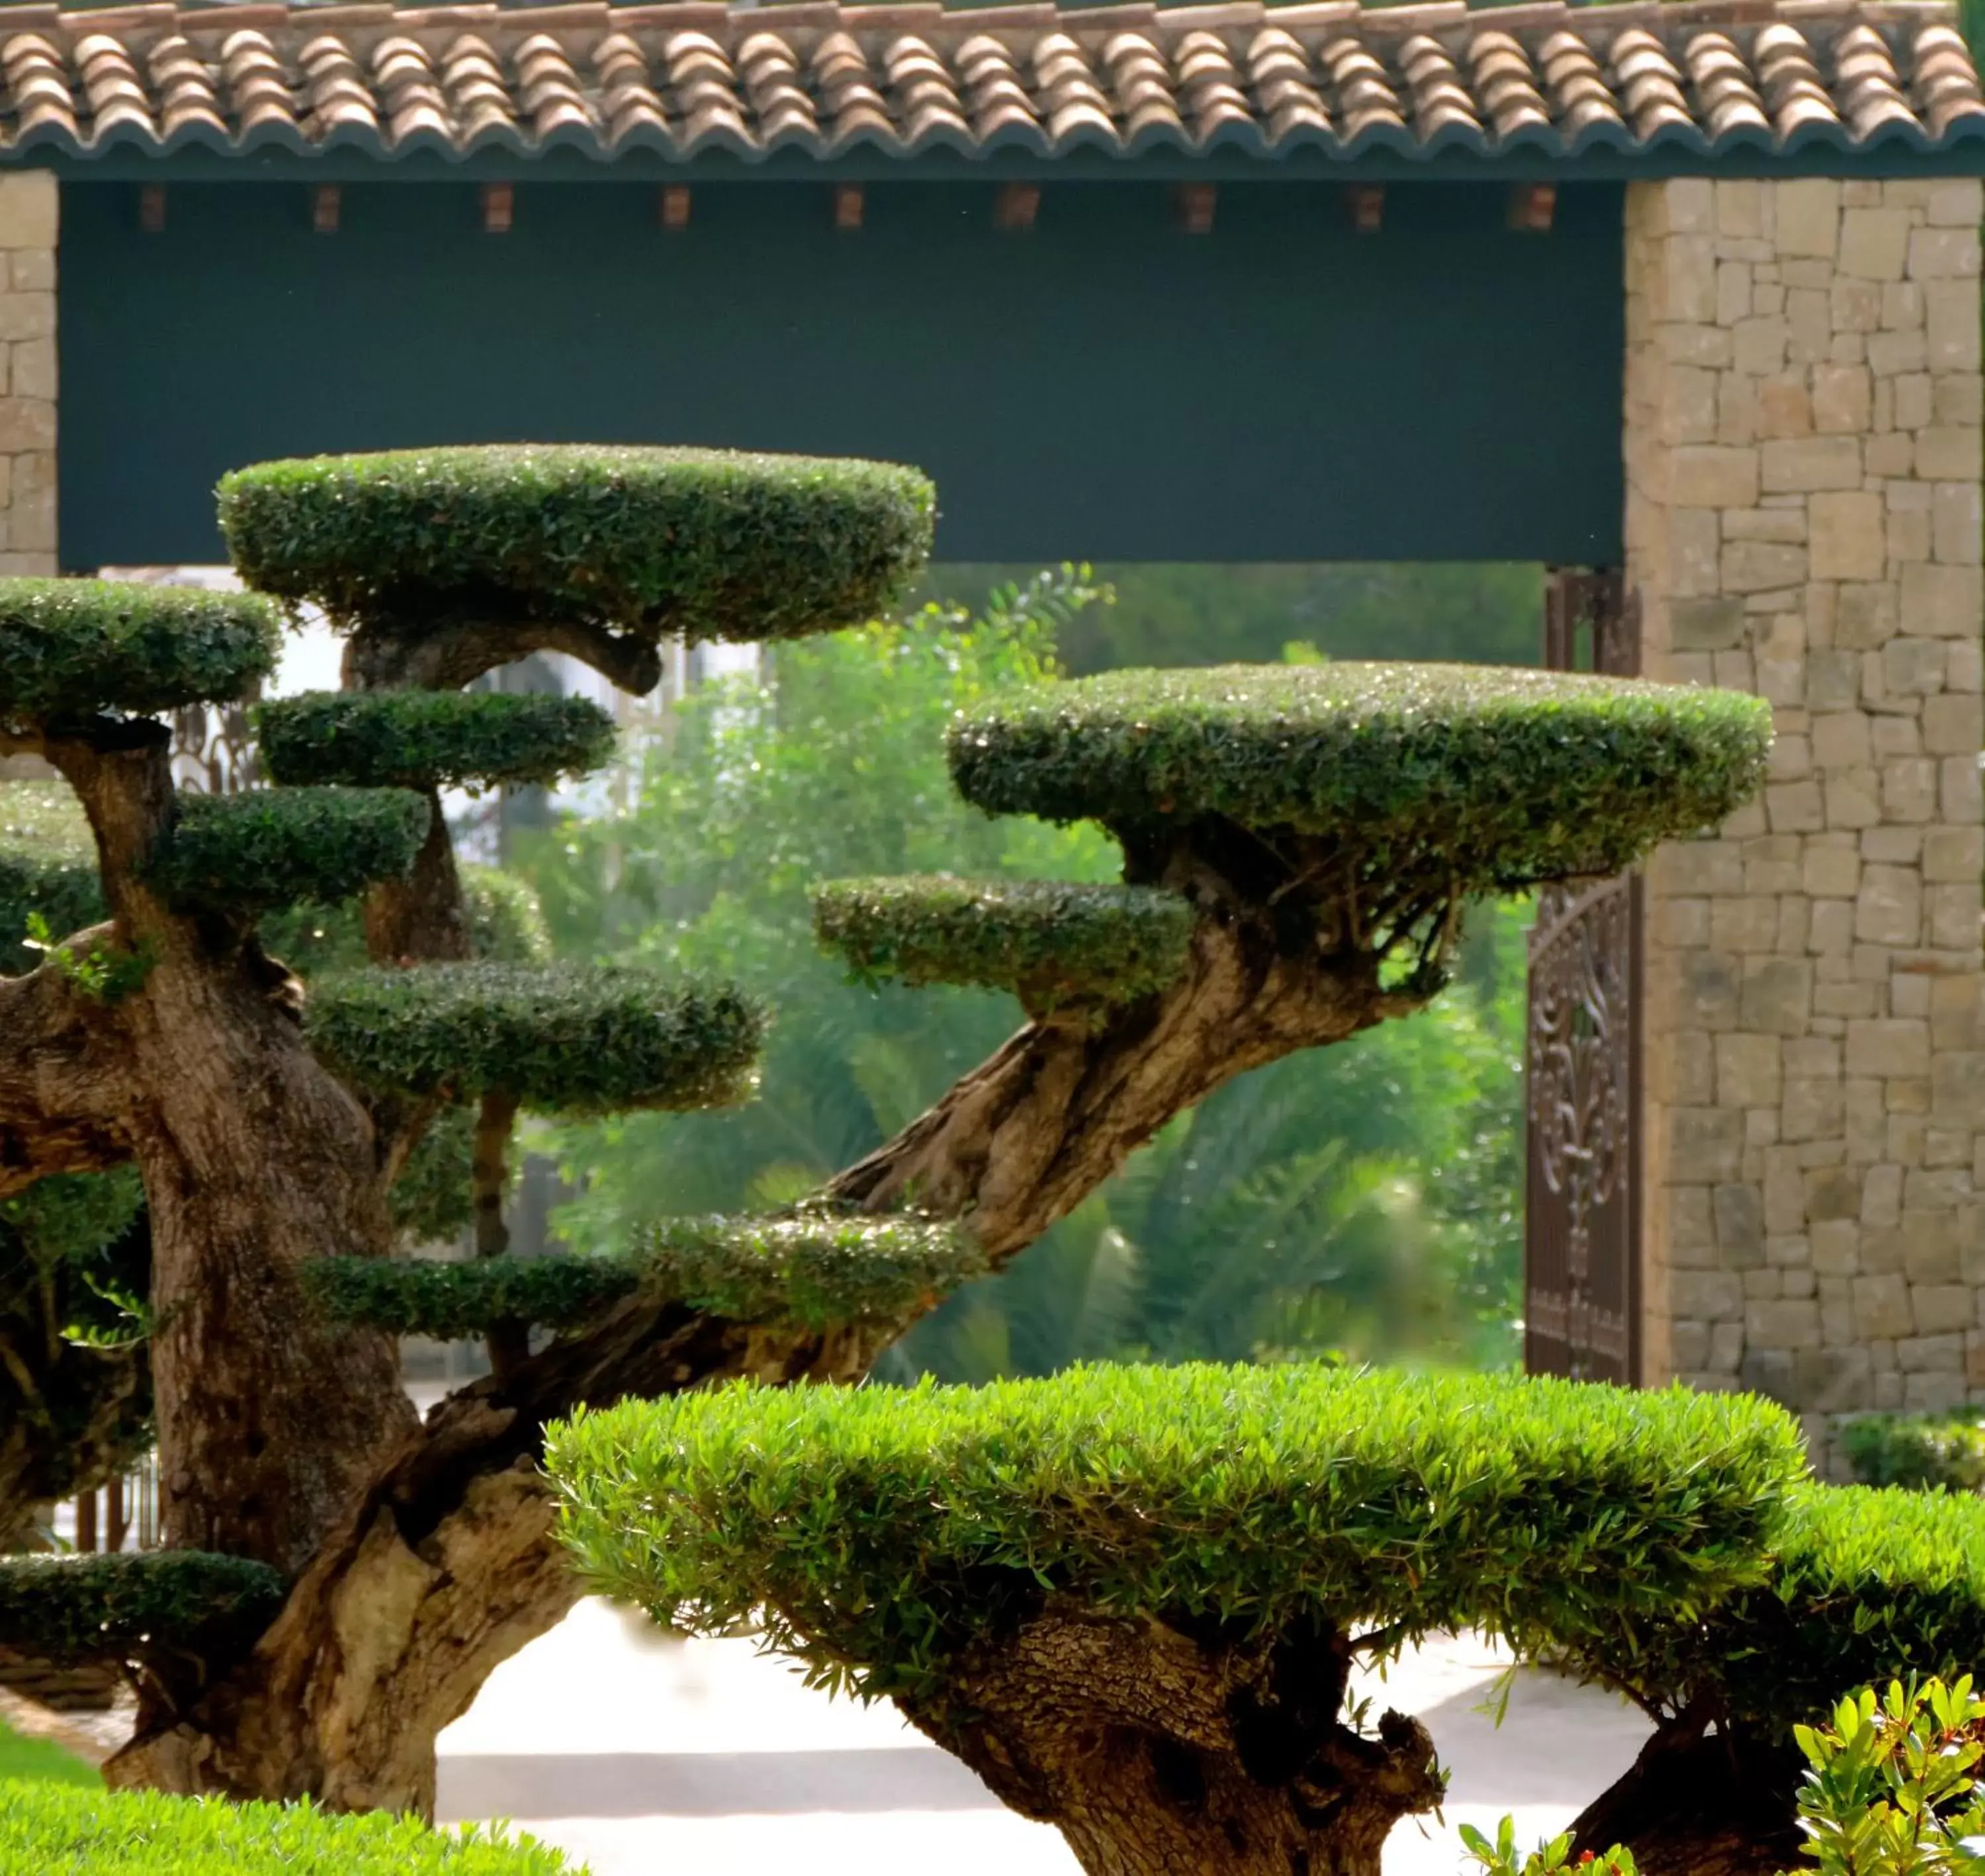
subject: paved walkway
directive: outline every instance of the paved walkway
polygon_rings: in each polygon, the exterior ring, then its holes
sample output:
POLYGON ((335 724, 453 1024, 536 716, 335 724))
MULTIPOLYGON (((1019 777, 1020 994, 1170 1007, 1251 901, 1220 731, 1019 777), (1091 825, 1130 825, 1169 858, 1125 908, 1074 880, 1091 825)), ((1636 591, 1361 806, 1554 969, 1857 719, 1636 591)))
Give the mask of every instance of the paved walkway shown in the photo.
MULTIPOLYGON (((603 1602, 586 1602, 564 1624, 498 1670, 467 1716, 442 1736, 439 1795, 443 1819, 504 1817, 589 1861, 593 1876, 758 1876, 770 1868, 807 1867, 814 1876, 872 1876, 875 1869, 942 1869, 945 1876, 1075 1876, 1076 1865, 1055 1832, 1006 1812, 969 1771, 910 1730, 888 1707, 865 1708, 808 1690, 791 1670, 741 1642, 675 1642, 603 1602)), ((1504 1811, 1514 1813, 1525 1842, 1554 1831, 1630 1762, 1647 1730, 1640 1716, 1611 1698, 1543 1674, 1520 1674, 1501 1729, 1479 1710, 1507 1663, 1480 1640, 1466 1637, 1432 1644, 1401 1662, 1374 1696, 1425 1720, 1453 1775, 1444 1826, 1404 1824, 1387 1847, 1387 1876, 1455 1876, 1462 1864, 1453 1827, 1465 1821, 1489 1829, 1504 1811)))

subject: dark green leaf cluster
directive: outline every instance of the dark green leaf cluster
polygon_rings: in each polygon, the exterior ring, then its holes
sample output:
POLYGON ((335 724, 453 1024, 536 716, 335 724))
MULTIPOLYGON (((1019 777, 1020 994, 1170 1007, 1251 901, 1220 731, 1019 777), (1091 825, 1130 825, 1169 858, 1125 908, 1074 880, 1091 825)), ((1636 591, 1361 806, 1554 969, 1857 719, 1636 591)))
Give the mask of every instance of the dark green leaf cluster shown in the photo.
POLYGON ((1235 1641, 1300 1623, 1394 1629, 1402 1636, 1477 1624, 1527 1645, 1703 1609, 1762 1571, 1763 1545, 1804 1465, 1795 1425, 1772 1405, 1747 1397, 1642 1393, 1510 1376, 1385 1373, 1294 1364, 1269 1367, 1091 1368, 978 1388, 731 1388, 584 1414, 552 1434, 546 1458, 564 1495, 563 1533, 598 1586, 700 1629, 717 1629, 764 1605, 776 1646, 878 1693, 937 1690, 946 1660, 1060 1592, 1107 1615, 1148 1615, 1191 1630, 1216 1620, 1235 1641))
POLYGON ((1115 673, 986 703, 955 724, 949 747, 953 778, 963 797, 989 812, 1099 821, 1134 837, 1208 820, 1322 839, 1379 872, 1406 872, 1434 856, 1460 892, 1510 890, 1566 877, 1617 873, 1661 839, 1692 834, 1721 820, 1759 787, 1772 734, 1769 706, 1734 693, 1555 673, 1480 666, 1328 663, 1115 673))
POLYGON ((765 1019, 757 1003, 730 986, 690 984, 634 966, 546 967, 465 963, 338 973, 314 987, 305 1013, 305 1032, 318 1055, 355 1082, 383 1093, 464 1099, 495 1089, 537 1113, 605 1113, 636 1107, 688 1109, 729 1105, 752 1093, 765 1019))
POLYGON ((108 712, 151 715, 200 702, 233 701, 247 695, 275 669, 280 633, 276 609, 257 595, 79 579, 0 579, 0 724, 47 725, 108 712))
POLYGON ((1856 1416, 1842 1425, 1839 1438, 1856 1479, 1863 1484, 1977 1492, 1985 1489, 1985 1412, 1974 1407, 1942 1414, 1909 1415, 1873 1414, 1856 1416))
POLYGON ((268 773, 278 784, 330 784, 421 788, 556 784, 602 767, 612 756, 616 730, 611 716, 586 697, 444 690, 316 692, 264 703, 255 712, 258 747, 268 773))
MULTIPOLYGON (((466 865, 459 872, 472 954, 480 961, 538 965, 549 961, 552 948, 542 909, 528 881, 495 868, 466 865)), ((264 917, 259 929, 264 948, 307 981, 337 971, 363 968, 370 962, 361 906, 351 899, 331 904, 311 902, 277 909, 264 917)))
POLYGON ((410 632, 434 619, 594 624, 642 638, 774 639, 855 626, 884 610, 929 553, 935 503, 931 484, 914 470, 867 461, 608 445, 452 448, 267 463, 229 474, 219 485, 220 520, 234 563, 250 586, 290 602, 314 602, 343 629, 374 621, 410 632))
POLYGON ((812 894, 815 931, 821 944, 848 961, 859 979, 872 983, 890 978, 913 985, 949 983, 1013 990, 1033 1009, 1070 1001, 1127 1002, 1163 988, 1177 978, 1187 961, 1194 916, 1190 903, 1177 894, 1148 888, 1043 881, 964 880, 945 874, 838 881, 816 887, 812 894))
POLYGON ((250 790, 229 795, 181 794, 176 820, 148 868, 147 881, 176 907, 253 912, 297 904, 334 902, 358 894, 377 881, 406 874, 428 832, 432 810, 425 797, 405 789, 322 787, 250 790))
POLYGON ((786 1217, 674 1219, 650 1227, 633 1250, 612 1257, 527 1258, 505 1256, 455 1264, 422 1260, 326 1259, 307 1267, 307 1280, 321 1307, 338 1321, 449 1341, 481 1334, 498 1321, 519 1321, 552 1329, 578 1328, 636 1289, 741 1322, 789 1321, 815 1329, 845 1324, 893 1321, 932 1303, 986 1269, 982 1251, 968 1233, 950 1223, 909 1218, 804 1213, 786 1217))
POLYGON ((64 784, 19 783, 0 786, 0 975, 22 975, 42 962, 42 954, 24 944, 30 915, 39 914, 52 934, 65 937, 106 917, 95 847, 81 808, 64 784))
POLYGON ((478 1829, 435 1831, 406 1816, 382 1813, 335 1814, 302 1804, 228 1804, 136 1790, 110 1793, 52 1782, 20 1781, 9 1784, 0 1807, 0 1871, 40 1876, 584 1876, 559 1852, 532 1839, 478 1829))
POLYGON ((286 1583, 278 1571, 250 1559, 189 1549, 62 1556, 33 1556, 0 1558, 0 1645, 62 1663, 116 1658, 133 1660, 167 1650, 205 1656, 250 1642, 273 1620, 284 1599, 286 1583))

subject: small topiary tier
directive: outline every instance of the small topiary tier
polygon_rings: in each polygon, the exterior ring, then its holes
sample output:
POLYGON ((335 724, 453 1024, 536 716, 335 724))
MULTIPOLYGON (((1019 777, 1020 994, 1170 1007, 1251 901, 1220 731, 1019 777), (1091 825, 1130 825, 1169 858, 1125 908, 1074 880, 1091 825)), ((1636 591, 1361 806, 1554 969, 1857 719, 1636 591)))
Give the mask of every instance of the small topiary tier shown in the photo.
POLYGON ((62 1664, 107 1659, 136 1660, 169 1653, 207 1655, 249 1644, 274 1619, 287 1589, 280 1572, 250 1559, 189 1549, 62 1556, 31 1556, 0 1558, 0 1646, 62 1664))
POLYGON ((408 1817, 384 1812, 336 1815, 302 1804, 231 1804, 142 1791, 106 1792, 50 1782, 16 1781, 8 1785, 0 1811, 0 1869, 16 1876, 583 1876, 560 1852, 523 1836, 512 1839, 499 1827, 435 1831, 408 1817))
POLYGON ((892 979, 915 986, 940 982, 1014 990, 1031 1008, 1066 1002, 1125 1003, 1167 987, 1182 972, 1188 957, 1194 915, 1191 904, 1178 895, 1147 888, 1026 881, 971 881, 939 875, 832 882, 814 888, 814 930, 822 945, 843 958, 865 982, 892 979))
POLYGON ((553 784, 600 767, 611 758, 616 731, 611 715, 583 697, 415 690, 314 693, 264 704, 255 713, 260 753, 270 776, 280 784, 334 784, 418 788, 553 784))
POLYGON ((640 1288, 741 1322, 791 1321, 811 1328, 894 1319, 902 1312, 930 1304, 986 1270, 985 1257, 968 1232, 949 1223, 922 1220, 816 1215, 761 1220, 714 1217, 667 1220, 649 1229, 633 1250, 615 1258, 497 1257, 458 1264, 420 1260, 321 1259, 307 1268, 307 1282, 321 1304, 334 1318, 400 1334, 460 1340, 512 1321, 558 1331, 579 1327, 640 1288))
POLYGON ((147 869, 148 883, 177 907, 257 912, 304 902, 321 904, 348 898, 380 881, 402 877, 409 871, 428 830, 432 814, 428 800, 406 789, 323 787, 250 790, 227 796, 182 793, 174 824, 147 869))
POLYGON ((1392 880, 1411 877, 1431 861, 1462 894, 1618 871, 1659 839, 1688 834, 1721 820, 1759 787, 1772 734, 1769 705, 1728 692, 1530 670, 1461 666, 1332 663, 1313 667, 1234 666, 1197 670, 1119 672, 999 698, 961 719, 949 734, 949 764, 960 794, 989 813, 1033 814, 1062 823, 1090 818, 1138 837, 1207 819, 1322 839, 1392 880))
POLYGON ((304 1013, 306 1036, 320 1057, 353 1081, 383 1093, 464 1099, 494 1091, 539 1113, 596 1113, 636 1107, 690 1109, 734 1104, 752 1093, 765 1022, 761 1005, 731 986, 690 985, 632 966, 538 968, 478 963, 341 972, 314 986, 304 1013))
POLYGON ((232 701, 247 696, 276 666, 280 639, 280 616, 268 600, 257 595, 77 579, 0 579, 0 724, 43 725, 114 712, 147 716, 203 702, 232 701))
POLYGON ((564 1532, 596 1586, 703 1631, 718 1630, 761 1607, 774 1646, 868 1693, 942 1696, 945 1667, 982 1643, 992 1651, 1050 1594, 1101 1616, 1156 1620, 1195 1634, 1217 1623, 1224 1648, 1266 1633, 1372 1625, 1402 1637, 1477 1624, 1523 1643, 1597 1633, 1705 1606, 1746 1581, 1805 1463, 1794 1421, 1753 1398, 1643 1393, 1503 1375, 1429 1376, 1289 1366, 1101 1367, 979 1388, 763 1390, 747 1385, 616 1406, 553 1430, 546 1460, 565 1496, 564 1532))
POLYGON ((317 603, 341 629, 384 623, 411 633, 429 620, 535 621, 599 626, 641 638, 774 639, 862 623, 888 604, 929 552, 935 507, 931 484, 915 470, 858 461, 633 447, 515 446, 444 448, 266 463, 230 474, 219 485, 220 520, 234 563, 250 586, 288 601, 317 603))

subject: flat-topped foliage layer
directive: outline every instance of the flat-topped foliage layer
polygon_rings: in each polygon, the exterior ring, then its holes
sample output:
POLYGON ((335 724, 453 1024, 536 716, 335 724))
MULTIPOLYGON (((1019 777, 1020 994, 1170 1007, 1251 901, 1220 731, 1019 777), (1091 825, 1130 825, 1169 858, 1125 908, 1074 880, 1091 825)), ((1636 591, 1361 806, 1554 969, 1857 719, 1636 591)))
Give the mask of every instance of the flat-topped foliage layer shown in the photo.
POLYGON ((0 1559, 0 1644, 62 1662, 141 1657, 149 1649, 202 1652, 252 1641, 280 1608, 285 1586, 278 1571, 247 1559, 186 1549, 59 1556, 32 1555, 0 1559))
POLYGON ((334 904, 408 871, 428 831, 432 813, 428 799, 405 788, 323 787, 247 790, 233 794, 180 794, 175 821, 147 871, 147 882, 176 906, 257 912, 302 903, 334 904))

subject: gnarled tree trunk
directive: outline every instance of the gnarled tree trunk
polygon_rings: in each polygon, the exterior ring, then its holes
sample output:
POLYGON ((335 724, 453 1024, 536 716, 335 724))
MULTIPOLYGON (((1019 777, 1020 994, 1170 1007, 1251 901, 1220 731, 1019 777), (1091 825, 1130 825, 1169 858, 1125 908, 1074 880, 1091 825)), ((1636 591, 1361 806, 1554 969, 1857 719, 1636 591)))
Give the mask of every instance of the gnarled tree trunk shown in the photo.
POLYGON ((1626 1774, 1587 1807, 1572 1825, 1575 1847, 1598 1853, 1621 1844, 1632 1851, 1642 1876, 1772 1876, 1799 1866, 1803 1840, 1795 1817, 1801 1760, 1792 1747, 1768 1745, 1736 1733, 1708 1733, 1684 1720, 1657 1730, 1626 1774))

